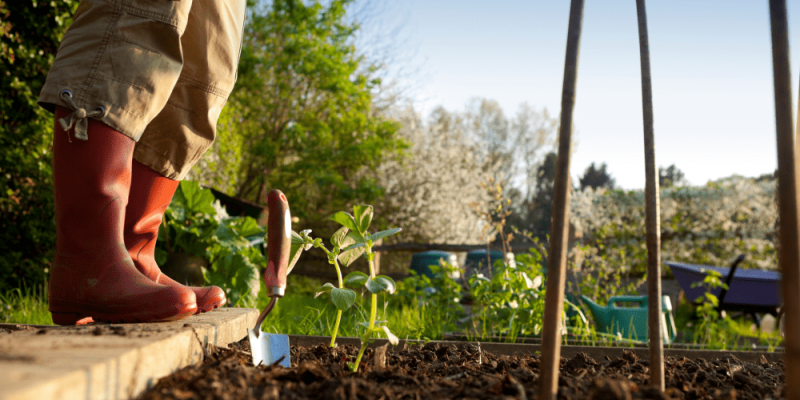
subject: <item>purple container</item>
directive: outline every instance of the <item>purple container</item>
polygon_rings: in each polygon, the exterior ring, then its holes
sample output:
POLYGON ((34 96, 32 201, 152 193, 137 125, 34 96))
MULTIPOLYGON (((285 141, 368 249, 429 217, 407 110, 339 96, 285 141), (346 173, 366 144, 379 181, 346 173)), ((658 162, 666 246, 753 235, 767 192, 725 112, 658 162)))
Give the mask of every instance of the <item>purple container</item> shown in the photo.
MULTIPOLYGON (((740 308, 755 309, 774 309, 780 307, 781 303, 780 288, 780 273, 773 271, 746 269, 737 268, 732 279, 727 293, 724 298, 723 308, 732 309, 740 308)), ((692 287, 693 283, 697 282, 702 283, 708 270, 715 270, 721 274, 720 280, 724 283, 731 268, 702 265, 689 264, 674 262, 666 262, 685 294, 688 301, 693 302, 699 297, 704 295, 706 288, 702 286, 692 287)), ((716 288, 710 292, 718 297, 722 288, 716 288)))

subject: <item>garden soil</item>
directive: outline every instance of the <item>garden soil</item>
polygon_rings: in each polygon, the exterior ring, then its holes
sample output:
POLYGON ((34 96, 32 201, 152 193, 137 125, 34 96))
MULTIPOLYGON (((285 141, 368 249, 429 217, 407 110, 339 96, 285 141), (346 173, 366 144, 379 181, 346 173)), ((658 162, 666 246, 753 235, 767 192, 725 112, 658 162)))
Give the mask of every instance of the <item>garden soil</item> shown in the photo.
MULTIPOLYGON (((461 346, 430 343, 422 346, 407 346, 386 351, 367 349, 358 373, 349 373, 347 362, 355 359, 358 349, 350 344, 331 349, 324 345, 291 348, 292 367, 288 369, 277 366, 252 366, 248 343, 246 339, 227 348, 213 348, 201 365, 188 367, 160 380, 151 390, 143 394, 140 399, 371 399, 536 399, 540 374, 540 355, 497 356, 481 350, 477 344, 461 346)), ((783 397, 784 379, 783 361, 769 363, 763 356, 758 363, 744 362, 730 355, 713 360, 667 357, 665 371, 666 391, 662 393, 648 386, 649 362, 624 349, 620 358, 595 360, 582 353, 571 359, 561 358, 558 399, 777 399, 783 397)))

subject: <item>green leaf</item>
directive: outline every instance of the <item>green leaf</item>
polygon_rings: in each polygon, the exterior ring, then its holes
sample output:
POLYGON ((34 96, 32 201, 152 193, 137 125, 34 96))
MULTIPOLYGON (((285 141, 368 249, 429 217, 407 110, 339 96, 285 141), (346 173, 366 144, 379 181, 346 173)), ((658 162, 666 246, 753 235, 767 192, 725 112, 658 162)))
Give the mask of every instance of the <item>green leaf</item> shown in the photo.
POLYGON ((256 220, 250 217, 238 218, 239 217, 226 220, 223 224, 227 223, 235 231, 242 237, 246 237, 265 234, 265 230, 258 225, 256 220))
POLYGON ((343 226, 334 233, 330 238, 330 242, 333 246, 341 249, 349 231, 349 229, 343 226))
POLYGON ((353 231, 359 231, 355 220, 353 216, 346 212, 340 211, 330 217, 330 219, 353 231))
POLYGON ((363 243, 358 246, 353 244, 362 239, 357 232, 350 231, 346 236, 342 243, 343 250, 340 252, 338 260, 341 265, 345 266, 349 266, 365 252, 365 250, 363 243))
POLYGON ((333 288, 330 292, 332 304, 339 310, 346 310, 352 306, 356 298, 356 294, 352 289, 347 289, 333 288))
POLYGON ((191 215, 200 214, 207 214, 212 216, 216 216, 216 211, 213 206, 214 196, 210 190, 201 188, 198 182, 185 180, 180 182, 179 187, 174 196, 172 202, 176 202, 184 207, 187 214, 191 215))
POLYGON ((396 284, 394 280, 390 277, 385 275, 379 275, 375 278, 378 280, 385 281, 389 294, 391 294, 395 293, 396 289, 396 284))
POLYGON ((364 286, 369 278, 368 274, 358 271, 354 271, 349 273, 344 277, 343 281, 345 285, 353 287, 359 287, 364 286))
POLYGON ((359 248, 364 247, 365 247, 366 244, 363 242, 359 242, 345 248, 342 250, 343 252, 348 251, 359 248))
POLYGON ((159 266, 163 266, 166 262, 168 257, 168 252, 162 249, 157 247, 156 249, 155 247, 154 257, 156 261, 156 262, 159 266))
POLYGON ((332 292, 331 291, 331 290, 337 288, 331 283, 325 283, 324 285, 318 288, 317 287, 317 292, 315 294, 315 298, 316 298, 323 294, 332 292))
POLYGON ((214 234, 219 244, 233 251, 237 251, 238 249, 245 248, 250 246, 250 242, 225 224, 220 224, 217 228, 214 234))
POLYGON ((705 296, 707 301, 713 305, 714 307, 718 307, 719 303, 717 296, 714 295, 714 294, 708 292, 704 293, 705 296))
MULTIPOLYGON (((290 247, 289 261, 287 269, 287 275, 291 273, 296 264, 299 260, 302 252, 308 248, 305 244, 303 240, 300 235, 293 231, 292 232, 290 247)), ((265 241, 268 239, 265 235, 265 241)))
POLYGON ((255 296, 251 295, 259 288, 260 281, 257 267, 246 257, 240 253, 232 253, 218 259, 211 265, 206 277, 211 285, 215 285, 220 287, 225 291, 230 305, 240 303, 251 307, 255 300, 255 296))
POLYGON ((370 205, 359 205, 354 207, 355 220, 358 227, 358 232, 363 235, 368 229, 370 224, 373 217, 373 207, 370 205))
POLYGON ((349 266, 363 254, 366 248, 362 247, 361 248, 353 249, 344 252, 339 255, 339 261, 340 265, 347 267, 349 266))
POLYGON ((185 209, 182 203, 178 203, 175 201, 175 197, 173 197, 173 200, 169 207, 165 212, 165 217, 168 222, 173 221, 184 221, 186 216, 185 213, 185 209))
POLYGON ((378 232, 369 236, 368 239, 374 242, 375 242, 380 239, 393 235, 401 231, 403 229, 401 228, 395 228, 391 229, 378 232))
POLYGON ((365 284, 367 290, 374 294, 380 293, 385 291, 391 294, 395 292, 396 288, 396 284, 390 277, 383 275, 378 275, 375 279, 369 278, 368 279, 365 284))

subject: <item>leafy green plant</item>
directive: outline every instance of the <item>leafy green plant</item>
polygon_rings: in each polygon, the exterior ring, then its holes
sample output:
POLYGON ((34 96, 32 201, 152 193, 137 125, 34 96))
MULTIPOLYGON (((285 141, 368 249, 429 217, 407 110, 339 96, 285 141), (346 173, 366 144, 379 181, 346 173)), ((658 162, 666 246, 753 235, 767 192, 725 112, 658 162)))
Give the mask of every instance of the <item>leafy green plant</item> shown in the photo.
POLYGON ((711 292, 715 289, 720 288, 727 290, 728 286, 720 280, 722 275, 717 270, 707 270, 703 281, 693 283, 691 287, 706 287, 705 293, 694 301, 701 304, 695 310, 699 322, 694 330, 693 339, 695 343, 699 342, 712 345, 719 343, 726 343, 727 327, 730 323, 730 319, 727 316, 721 317, 718 310, 719 304, 719 299, 711 292))
POLYGON ((566 285, 568 293, 574 293, 576 298, 582 295, 586 295, 600 304, 606 304, 611 297, 622 295, 637 295, 637 287, 646 282, 647 275, 633 276, 630 269, 623 266, 636 261, 632 260, 630 254, 623 249, 614 249, 616 256, 611 256, 606 253, 606 245, 603 241, 598 239, 591 245, 578 245, 570 252, 568 262, 568 278, 566 285))
POLYGON ((204 259, 207 263, 202 272, 204 283, 220 286, 234 305, 253 306, 259 282, 257 266, 267 264, 260 250, 252 245, 248 237, 264 235, 264 231, 252 217, 228 217, 219 213, 214 205, 214 197, 210 190, 201 188, 196 181, 182 181, 179 186, 169 207, 166 211, 156 250, 156 262, 162 266, 167 263, 170 255, 179 254, 192 255, 204 259))
MULTIPOLYGON (((354 278, 349 274, 346 280, 342 278, 340 262, 348 266, 364 252, 364 248, 353 248, 344 252, 340 250, 355 244, 356 240, 347 227, 342 227, 331 236, 330 242, 333 247, 332 250, 328 250, 319 238, 315 240, 309 236, 311 230, 304 230, 299 234, 303 242, 307 246, 310 244, 324 251, 328 257, 328 262, 334 266, 338 277, 338 287, 330 283, 326 283, 318 288, 314 298, 318 297, 323 294, 328 294, 331 303, 337 310, 336 322, 332 330, 330 347, 335 347, 335 341, 338 331, 343 311, 353 306, 357 296, 354 290, 345 287, 345 283, 354 278)), ((291 258, 295 260, 296 256, 291 258)))
POLYGON ((454 277, 461 275, 462 271, 458 266, 442 260, 440 265, 429 265, 433 277, 423 274, 417 274, 414 270, 409 271, 411 275, 398 283, 398 295, 404 305, 424 304, 432 309, 443 311, 447 317, 448 325, 465 316, 464 309, 460 303, 465 294, 462 285, 454 277))
POLYGON ((497 261, 494 266, 495 272, 491 278, 478 274, 469 278, 469 291, 475 303, 474 310, 478 317, 475 331, 483 338, 491 334, 504 336, 507 341, 514 342, 519 335, 539 335, 542 327, 541 322, 543 317, 545 290, 543 283, 542 256, 536 249, 530 249, 530 253, 521 255, 512 263, 497 261))
POLYGON ((332 250, 327 249, 320 238, 314 239, 309 236, 310 231, 303 231, 299 234, 293 233, 293 242, 290 257, 290 267, 294 265, 303 250, 307 250, 312 246, 322 249, 328 256, 328 261, 336 268, 338 279, 338 288, 329 282, 319 288, 320 293, 328 293, 332 302, 337 309, 337 319, 333 329, 331 347, 335 346, 335 337, 338 331, 343 310, 350 308, 356 300, 356 292, 344 287, 345 283, 354 287, 363 287, 371 293, 369 320, 359 324, 366 328, 361 337, 361 347, 355 362, 348 364, 352 372, 356 371, 366 348, 373 336, 383 332, 394 346, 399 340, 390 330, 385 321, 377 321, 377 305, 379 293, 395 293, 396 285, 392 278, 384 275, 376 275, 372 247, 377 240, 393 235, 402 229, 396 228, 370 234, 368 230, 373 217, 373 208, 369 205, 354 206, 352 215, 346 212, 338 212, 329 218, 343 226, 331 238, 332 250), (370 275, 358 271, 353 271, 343 278, 339 262, 348 265, 365 253, 369 266, 370 275))
POLYGON ((52 178, 52 139, 54 122, 53 115, 36 104, 38 97, 62 37, 72 20, 73 13, 78 6, 78 0, 48 1, 0 1, 0 72, 0 87, 4 88, 0 100, 0 146, 3 150, 0 156, 0 255, 0 293, 25 285, 36 286, 46 281, 49 268, 55 253, 55 232, 52 178))

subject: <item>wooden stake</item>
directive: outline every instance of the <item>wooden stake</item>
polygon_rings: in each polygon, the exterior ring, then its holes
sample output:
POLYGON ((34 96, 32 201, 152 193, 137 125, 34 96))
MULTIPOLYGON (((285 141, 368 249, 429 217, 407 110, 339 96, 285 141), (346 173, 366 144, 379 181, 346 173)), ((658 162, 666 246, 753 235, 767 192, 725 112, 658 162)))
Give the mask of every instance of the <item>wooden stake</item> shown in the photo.
POLYGON ((650 59, 645 0, 636 0, 637 9, 641 65, 642 95, 644 130, 645 169, 646 181, 645 190, 646 230, 648 261, 648 315, 650 370, 650 384, 662 391, 665 387, 664 374, 662 330, 661 321, 662 304, 661 299, 660 228, 660 210, 659 181, 655 158, 655 151, 652 94, 650 59))
POLYGON ((570 182, 569 172, 571 153, 572 119, 575 99, 579 48, 584 0, 572 0, 569 20, 562 97, 558 155, 555 177, 548 263, 548 272, 542 338, 542 357, 539 399, 556 399, 560 361, 561 316, 563 309, 568 233, 570 182))
POLYGON ((772 44, 778 162, 779 241, 779 264, 782 275, 782 286, 783 308, 785 312, 785 378, 787 399, 800 399, 800 331, 800 265, 800 237, 798 193, 798 163, 792 109, 791 80, 789 58, 788 25, 787 10, 785 0, 769 0, 770 11, 772 44))

